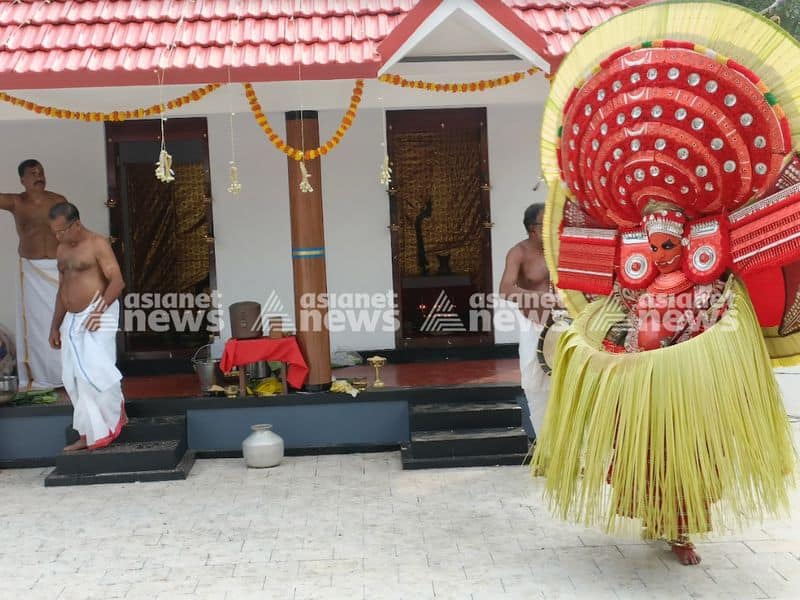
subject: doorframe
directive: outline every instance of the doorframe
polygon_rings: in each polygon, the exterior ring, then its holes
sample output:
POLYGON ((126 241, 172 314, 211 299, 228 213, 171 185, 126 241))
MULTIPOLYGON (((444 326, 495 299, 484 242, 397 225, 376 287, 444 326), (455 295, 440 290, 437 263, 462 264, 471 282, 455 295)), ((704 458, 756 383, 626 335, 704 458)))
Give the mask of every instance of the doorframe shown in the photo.
MULTIPOLYGON (((119 147, 119 143, 150 141, 161 142, 161 119, 149 119, 120 122, 105 122, 107 197, 106 205, 109 210, 109 236, 116 258, 123 269, 127 270, 127 264, 123 259, 124 247, 130 247, 130 231, 125 229, 125 218, 120 209, 121 190, 118 170, 121 166, 119 147)), ((215 257, 213 207, 211 189, 210 165, 207 118, 203 117, 191 117, 187 118, 172 118, 164 122, 165 135, 167 139, 178 140, 203 140, 202 156, 206 187, 205 192, 207 235, 210 239, 209 246, 209 286, 212 291, 217 289, 216 262, 215 257)), ((130 352, 126 350, 125 332, 117 336, 117 353, 122 360, 188 358, 193 351, 160 351, 130 352)), ((210 342, 218 336, 212 334, 208 337, 210 342)), ((124 272, 127 281, 130 273, 124 272)))
MULTIPOLYGON (((486 107, 458 108, 391 110, 385 112, 385 122, 387 146, 390 167, 394 167, 392 159, 392 132, 398 125, 397 120, 414 116, 414 126, 404 130, 409 132, 418 130, 422 127, 429 130, 442 126, 443 119, 451 122, 466 121, 472 123, 477 119, 480 125, 481 169, 480 201, 483 208, 484 228, 490 230, 484 235, 483 252, 487 258, 483 267, 483 275, 487 284, 487 294, 491 294, 493 290, 492 250, 490 185, 488 156, 487 111, 486 107)), ((400 255, 399 232, 397 228, 398 212, 395 181, 392 180, 388 191, 390 214, 391 262, 393 287, 398 298, 398 317, 400 326, 395 332, 395 348, 400 349, 463 347, 495 345, 495 336, 493 318, 494 312, 492 308, 488 309, 491 315, 491 326, 489 332, 482 334, 410 338, 403 337, 403 297, 402 278, 394 258, 400 255)), ((403 132, 405 123, 400 123, 399 131, 403 132)))

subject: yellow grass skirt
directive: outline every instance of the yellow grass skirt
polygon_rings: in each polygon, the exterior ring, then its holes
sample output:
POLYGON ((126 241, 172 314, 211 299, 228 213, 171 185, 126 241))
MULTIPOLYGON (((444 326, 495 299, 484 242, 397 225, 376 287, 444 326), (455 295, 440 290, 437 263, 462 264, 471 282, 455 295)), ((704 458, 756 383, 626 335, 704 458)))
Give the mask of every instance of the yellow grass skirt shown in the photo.
POLYGON ((619 533, 639 524, 629 518, 640 519, 644 537, 654 539, 709 532, 712 519, 717 527, 742 526, 746 521, 766 515, 788 515, 788 489, 794 482, 794 454, 791 431, 755 313, 743 287, 735 280, 729 286, 728 310, 721 320, 693 339, 664 349, 630 354, 614 354, 603 350, 601 342, 610 325, 622 316, 619 304, 609 298, 589 304, 559 340, 547 415, 530 465, 534 474, 546 476, 545 497, 561 518, 588 524, 602 524, 607 531, 619 533))

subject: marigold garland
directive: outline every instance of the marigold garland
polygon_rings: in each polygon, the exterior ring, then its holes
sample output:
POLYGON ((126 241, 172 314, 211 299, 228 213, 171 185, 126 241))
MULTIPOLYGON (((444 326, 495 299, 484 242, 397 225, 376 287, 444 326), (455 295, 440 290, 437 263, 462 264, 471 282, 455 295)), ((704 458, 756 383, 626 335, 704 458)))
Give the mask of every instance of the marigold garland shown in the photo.
POLYGON ((355 82, 351 98, 351 102, 336 131, 325 143, 316 148, 308 150, 297 149, 287 143, 272 129, 266 116, 263 112, 252 84, 248 83, 243 84, 246 92, 246 96, 255 119, 267 135, 270 142, 279 150, 296 161, 313 160, 326 154, 337 146, 355 119, 358 109, 358 105, 361 101, 363 93, 364 81, 360 79, 355 82))
POLYGON ((195 89, 184 95, 162 104, 156 104, 149 107, 125 111, 114 111, 109 113, 99 112, 82 112, 42 105, 13 96, 4 92, 0 92, 0 100, 25 109, 51 118, 80 120, 90 122, 112 121, 116 122, 162 114, 167 109, 171 110, 199 100, 219 88, 221 84, 215 83, 195 89))
POLYGON ((466 83, 436 83, 419 80, 414 81, 406 79, 399 75, 385 74, 379 77, 379 81, 405 88, 422 89, 427 91, 457 93, 467 93, 492 89, 518 82, 526 77, 531 76, 542 70, 536 67, 532 67, 523 72, 516 72, 493 79, 489 80, 482 80, 466 83))

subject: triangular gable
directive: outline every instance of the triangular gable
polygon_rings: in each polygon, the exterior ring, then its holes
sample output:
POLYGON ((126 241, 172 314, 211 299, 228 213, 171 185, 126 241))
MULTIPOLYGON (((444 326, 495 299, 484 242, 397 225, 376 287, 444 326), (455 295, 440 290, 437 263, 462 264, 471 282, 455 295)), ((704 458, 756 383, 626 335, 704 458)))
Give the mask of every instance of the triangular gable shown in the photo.
POLYGON ((517 56, 548 73, 558 60, 549 53, 546 39, 537 31, 533 29, 510 8, 497 0, 432 0, 428 2, 420 2, 386 38, 376 48, 381 56, 379 75, 385 73, 406 56, 438 27, 457 11, 461 11, 488 32, 501 45, 517 56))

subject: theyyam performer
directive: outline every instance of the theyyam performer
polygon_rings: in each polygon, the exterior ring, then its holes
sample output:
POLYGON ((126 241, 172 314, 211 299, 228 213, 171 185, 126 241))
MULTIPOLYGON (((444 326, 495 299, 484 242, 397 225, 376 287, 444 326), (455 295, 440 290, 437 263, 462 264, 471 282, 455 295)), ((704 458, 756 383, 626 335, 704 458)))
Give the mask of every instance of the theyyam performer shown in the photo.
POLYGON ((533 475, 545 477, 545 497, 562 518, 668 541, 679 562, 695 565, 700 560, 689 538, 771 515, 788 515, 788 490, 794 482, 795 451, 773 364, 792 364, 800 353, 800 173, 795 151, 800 141, 800 45, 776 24, 744 8, 717 2, 668 2, 632 9, 588 32, 567 56, 555 76, 545 110, 542 138, 543 167, 549 188, 543 231, 545 260, 574 322, 558 341, 548 410, 531 463, 533 475))

